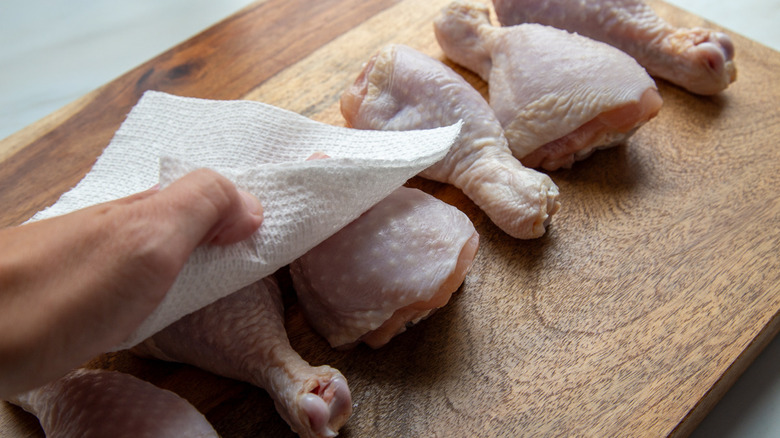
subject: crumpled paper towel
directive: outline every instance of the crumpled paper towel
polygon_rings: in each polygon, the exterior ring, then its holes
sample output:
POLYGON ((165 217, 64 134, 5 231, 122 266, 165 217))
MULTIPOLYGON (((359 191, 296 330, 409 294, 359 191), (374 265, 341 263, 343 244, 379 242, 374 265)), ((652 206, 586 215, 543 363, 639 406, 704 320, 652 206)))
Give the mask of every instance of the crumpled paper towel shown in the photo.
POLYGON ((145 190, 158 183, 163 187, 192 170, 203 167, 215 170, 258 198, 264 207, 264 221, 260 229, 248 240, 229 246, 203 246, 196 249, 159 307, 126 341, 116 346, 115 350, 131 347, 182 317, 272 273, 299 257, 346 225, 422 170, 443 158, 460 132, 460 125, 421 131, 395 132, 364 131, 326 125, 282 109, 253 101, 216 101, 181 97, 151 91, 146 93, 132 110, 92 169, 78 185, 66 193, 53 205, 35 215, 32 220, 48 218, 145 190), (328 154, 328 159, 304 161, 317 150, 328 154))

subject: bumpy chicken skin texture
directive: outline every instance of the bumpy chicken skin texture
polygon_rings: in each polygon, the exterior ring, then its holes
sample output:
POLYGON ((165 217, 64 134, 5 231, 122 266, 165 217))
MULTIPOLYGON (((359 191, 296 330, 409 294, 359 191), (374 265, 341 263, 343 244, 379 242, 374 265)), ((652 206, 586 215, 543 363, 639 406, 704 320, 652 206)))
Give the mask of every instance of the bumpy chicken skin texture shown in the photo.
POLYGON ((136 353, 170 361, 183 362, 223 376, 248 382, 267 390, 273 399, 278 412, 296 433, 303 437, 334 437, 352 413, 351 396, 346 380, 340 372, 328 366, 312 367, 295 352, 290 345, 284 325, 281 292, 274 281, 267 278, 228 296, 176 322, 135 348, 136 353))
POLYGON ((401 187, 356 220, 291 264, 290 269, 299 302, 308 321, 333 347, 348 348, 362 341, 375 349, 387 343, 391 338, 446 304, 463 281, 475 257, 479 238, 469 218, 457 209, 419 190, 401 187))
POLYGON ((371 58, 352 86, 341 97, 341 110, 349 126, 361 129, 390 130, 407 130, 437 127, 464 121, 460 136, 443 160, 422 172, 420 176, 457 186, 480 207, 495 224, 508 234, 517 238, 534 238, 542 235, 553 214, 558 210, 558 189, 548 176, 523 166, 512 157, 502 128, 493 111, 478 91, 451 69, 439 61, 403 45, 390 45, 383 48, 371 58))
POLYGON ((47 437, 56 438, 102 438, 106 437, 129 438, 145 437, 166 438, 190 437, 197 438, 218 438, 217 434, 202 414, 185 400, 172 392, 164 390, 130 375, 112 371, 77 369, 63 377, 34 390, 16 396, 10 401, 37 416, 47 437))
POLYGON ((490 23, 488 7, 484 4, 455 0, 442 11, 433 24, 437 39, 445 54, 452 60, 477 73, 489 84, 490 104, 503 127, 512 153, 525 165, 553 170, 570 166, 577 160, 584 159, 595 150, 616 145, 626 140, 638 128, 657 114, 662 104, 662 100, 651 77, 634 59, 614 47, 574 34, 547 26, 532 24, 498 28, 490 23))
POLYGON ((709 95, 720 92, 736 79, 736 67, 734 61, 734 46, 729 36, 724 33, 702 28, 676 28, 661 18, 642 0, 493 0, 499 21, 504 25, 514 25, 524 23, 541 23, 575 32, 617 47, 634 57, 654 76, 666 79, 696 94, 709 95))

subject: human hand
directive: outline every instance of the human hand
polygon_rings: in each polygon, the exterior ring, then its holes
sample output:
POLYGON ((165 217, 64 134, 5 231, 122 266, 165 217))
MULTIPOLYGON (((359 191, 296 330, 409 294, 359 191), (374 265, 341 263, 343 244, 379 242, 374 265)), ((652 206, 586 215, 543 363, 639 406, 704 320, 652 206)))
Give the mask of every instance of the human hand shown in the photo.
POLYGON ((157 306, 170 288, 193 250, 201 244, 226 245, 248 238, 262 223, 262 207, 256 198, 235 188, 231 182, 213 171, 202 169, 187 174, 163 190, 152 189, 118 200, 94 206, 65 215, 0 231, 0 398, 30 389, 54 379, 127 338, 157 306))

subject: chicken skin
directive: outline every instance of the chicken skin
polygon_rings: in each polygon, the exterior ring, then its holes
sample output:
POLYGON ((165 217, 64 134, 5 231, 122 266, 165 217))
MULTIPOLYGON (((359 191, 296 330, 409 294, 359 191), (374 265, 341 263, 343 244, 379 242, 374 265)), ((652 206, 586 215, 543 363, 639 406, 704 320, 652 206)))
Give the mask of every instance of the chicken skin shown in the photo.
POLYGON ((162 389, 128 374, 113 371, 77 369, 63 377, 34 390, 15 396, 10 401, 36 416, 48 438, 102 438, 106 437, 127 438, 145 437, 166 438, 190 437, 197 438, 217 438, 218 434, 199 411, 185 400, 172 392, 162 389))
POLYGON ((223 376, 248 382, 267 390, 273 399, 278 412, 294 431, 303 437, 334 437, 351 415, 352 409, 350 392, 345 378, 340 372, 328 366, 311 367, 291 348, 284 325, 281 292, 273 279, 266 278, 183 318, 134 348, 135 353, 164 360, 186 363, 223 376))
POLYGON ((426 178, 451 184, 459 188, 480 207, 495 224, 510 236, 525 239, 538 237, 543 234, 552 216, 559 208, 557 187, 548 176, 525 167, 512 157, 500 123, 483 96, 459 75, 441 62, 404 45, 390 45, 383 48, 371 58, 352 86, 345 91, 341 98, 341 109, 348 126, 360 129, 389 130, 407 130, 437 127, 464 121, 460 136, 444 159, 419 174, 426 178))
POLYGON ((626 140, 641 126, 657 114, 663 102, 653 80, 635 60, 614 47, 574 34, 547 26, 532 24, 498 28, 490 23, 488 6, 482 4, 456 0, 443 10, 434 23, 436 36, 446 56, 476 73, 489 84, 490 104, 503 127, 512 152, 524 165, 552 170, 571 166, 575 160, 584 159, 595 150, 616 145, 626 140))
POLYGON ((661 18, 642 0, 493 0, 499 22, 504 25, 515 25, 523 23, 540 23, 568 30, 613 45, 634 57, 651 75, 665 79, 696 94, 711 95, 723 90, 736 79, 736 67, 734 61, 734 46, 729 36, 724 33, 702 28, 676 28, 661 18))
POLYGON ((393 337, 445 305, 464 280, 477 251, 479 237, 468 217, 457 209, 419 190, 401 187, 350 224, 291 264, 290 271, 302 310, 311 326, 334 347, 344 349, 363 342, 374 348, 381 347, 393 337))

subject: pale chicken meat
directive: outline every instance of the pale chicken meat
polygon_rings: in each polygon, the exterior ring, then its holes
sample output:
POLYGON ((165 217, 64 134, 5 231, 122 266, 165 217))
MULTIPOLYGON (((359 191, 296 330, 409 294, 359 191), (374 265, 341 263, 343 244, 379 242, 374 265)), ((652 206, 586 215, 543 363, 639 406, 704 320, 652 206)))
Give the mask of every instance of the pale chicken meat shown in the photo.
POLYGON ((553 215, 559 208, 557 187, 547 175, 525 167, 512 157, 500 123, 484 98, 462 77, 441 62, 404 45, 388 45, 380 50, 370 59, 352 86, 345 91, 341 98, 341 109, 348 126, 361 129, 388 130, 407 130, 431 128, 452 124, 462 120, 463 124, 460 136, 444 159, 421 173, 423 177, 453 185, 461 189, 503 231, 516 238, 534 238, 543 235, 553 215))
POLYGON ((188 437, 197 438, 215 438, 219 436, 203 415, 187 401, 170 391, 162 389, 128 374, 104 370, 77 369, 59 379, 34 390, 13 397, 10 401, 36 416, 48 438, 94 438, 117 437, 137 438, 141 437, 168 438, 188 437))
POLYGON ((696 94, 711 95, 723 90, 736 79, 735 50, 732 40, 725 33, 699 27, 693 28, 678 28, 661 19, 644 0, 494 0, 498 20, 504 25, 514 25, 524 23, 539 23, 569 30, 612 45, 630 54, 654 76, 665 79, 696 94))
POLYGON ((352 413, 351 396, 345 377, 337 370, 326 365, 313 367, 299 356, 290 345, 284 325, 281 293, 275 281, 266 278, 183 318, 134 348, 135 353, 164 360, 186 363, 223 376, 251 383, 266 390, 273 399, 278 412, 294 431, 303 437, 334 437, 352 413))
POLYGON ((348 348, 362 342, 374 348, 382 347, 393 337, 445 305, 464 280, 477 252, 479 237, 468 217, 457 209, 417 189, 401 187, 346 227, 291 264, 290 271, 299 302, 309 324, 335 348, 348 348))
POLYGON ((656 115, 663 103, 653 80, 635 60, 620 50, 600 42, 548 26, 532 24, 504 27, 492 26, 487 5, 465 1, 455 1, 441 11, 434 24, 437 39, 447 57, 476 73, 489 84, 490 104, 502 125, 511 150, 524 165, 552 170, 569 167, 577 160, 584 159, 596 150, 617 145, 629 138, 638 128, 656 115))

